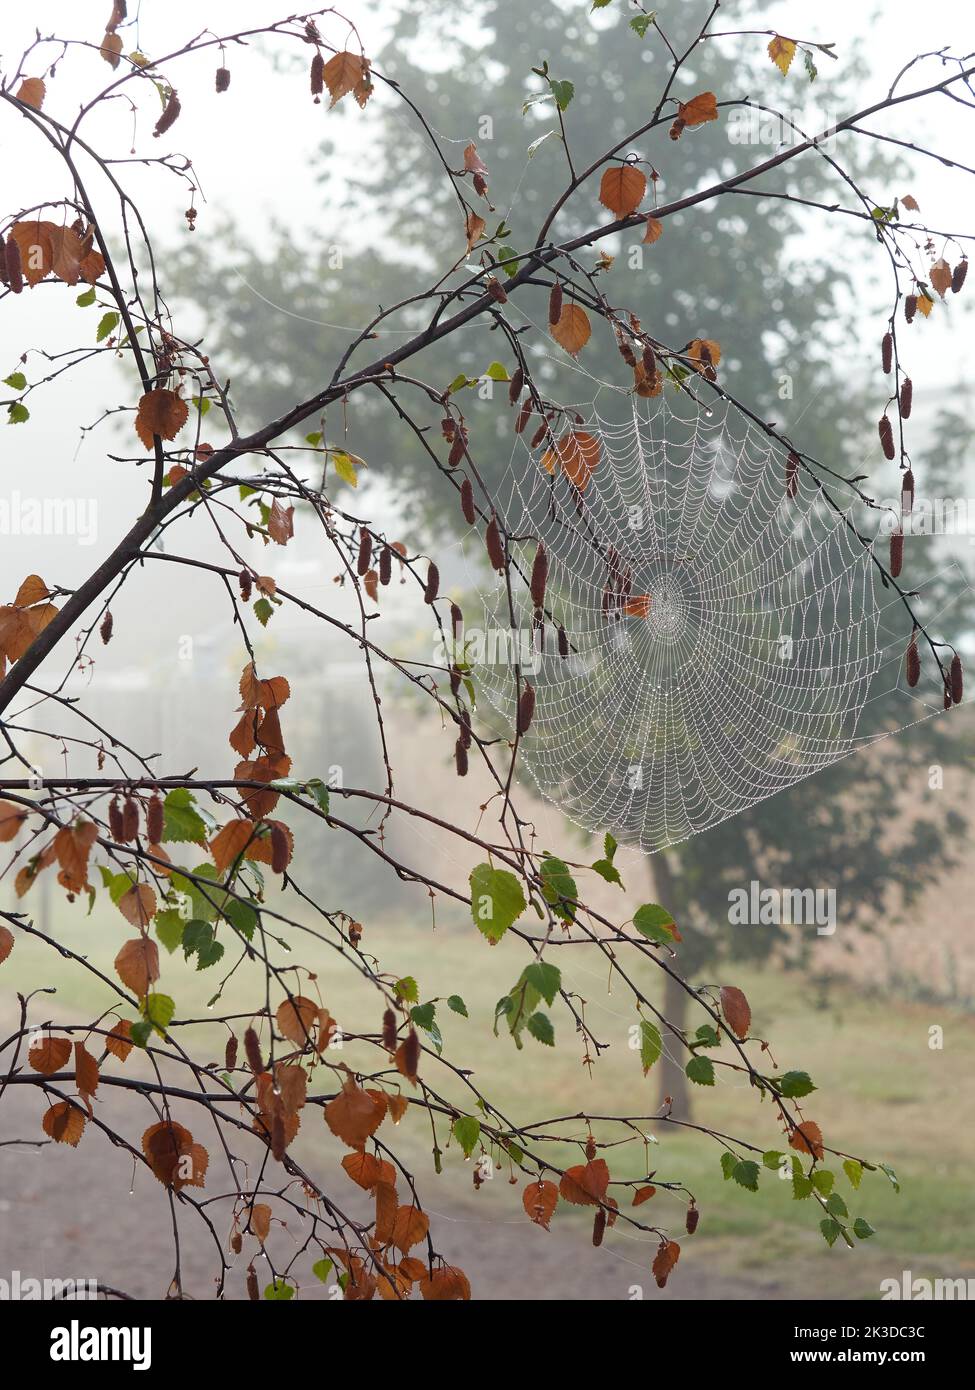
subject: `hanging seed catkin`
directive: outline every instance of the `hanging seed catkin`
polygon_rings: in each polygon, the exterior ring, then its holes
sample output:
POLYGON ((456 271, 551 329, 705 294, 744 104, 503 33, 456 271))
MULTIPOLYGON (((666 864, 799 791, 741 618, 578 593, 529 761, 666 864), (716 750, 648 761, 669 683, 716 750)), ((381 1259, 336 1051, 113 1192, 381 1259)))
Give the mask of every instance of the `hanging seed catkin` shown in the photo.
POLYGON ((255 1270, 253 1264, 249 1264, 247 1269, 246 1280, 246 1287, 249 1301, 260 1301, 259 1281, 255 1270))
POLYGON ((509 386, 509 403, 513 405, 517 402, 523 388, 524 380, 523 368, 519 365, 513 374, 509 386))
POLYGON ((878 431, 883 453, 888 460, 893 460, 896 454, 892 425, 889 418, 885 413, 878 423, 878 431))
POLYGON ((448 456, 448 467, 453 468, 457 467, 464 458, 466 451, 466 439, 462 429, 458 429, 455 434, 448 456))
POLYGON ((559 624, 557 632, 558 652, 561 658, 567 658, 569 654, 569 645, 567 635, 563 626, 559 624))
POLYGON ((384 545, 380 555, 379 566, 379 579, 381 584, 385 586, 389 584, 391 579, 392 551, 390 545, 384 545))
POLYGON ((389 1053, 394 1053, 397 1045, 397 1022, 395 1012, 388 1007, 384 1012, 383 1016, 382 1037, 383 1045, 389 1053))
POLYGON ((901 499, 902 513, 906 515, 911 513, 913 506, 915 487, 915 482, 912 469, 908 468, 903 475, 901 499))
POLYGON ((283 1161, 286 1150, 285 1132, 283 1118, 280 1108, 276 1108, 272 1120, 271 1150, 274 1157, 278 1162, 283 1161))
POLYGON ((462 513, 466 522, 470 525, 475 524, 476 514, 474 502, 473 488, 469 479, 465 478, 461 484, 460 496, 462 513))
POLYGON ((548 425, 547 421, 543 420, 529 442, 532 449, 536 449, 545 439, 548 433, 548 425))
POLYGON ((123 804, 122 813, 122 841, 127 843, 135 840, 138 834, 139 814, 138 805, 131 796, 127 796, 123 804))
POLYGON ((162 113, 159 118, 153 132, 154 137, 158 137, 168 131, 176 121, 181 111, 181 105, 175 90, 172 90, 162 113))
POLYGON ((252 591, 252 576, 248 571, 242 570, 239 574, 238 579, 242 602, 249 602, 252 591))
POLYGON ((249 1066, 255 1077, 263 1074, 265 1070, 257 1034, 253 1027, 247 1027, 244 1036, 244 1045, 246 1058, 249 1066))
POLYGON ((486 282, 488 292, 491 298, 499 303, 506 303, 508 297, 501 283, 495 277, 490 276, 486 282))
POLYGON ((462 710, 460 716, 460 739, 465 749, 470 749, 472 738, 471 723, 469 714, 466 710, 462 710))
POLYGON ((462 678, 461 673, 458 667, 455 665, 451 667, 449 679, 451 692, 454 698, 458 696, 460 691, 462 678))
POLYGON ((891 576, 896 579, 901 573, 903 561, 904 539, 903 532, 898 531, 891 534, 890 539, 890 548, 889 567, 891 576))
POLYGON ((459 737, 455 745, 455 764, 458 777, 465 777, 468 773, 468 753, 459 737))
POLYGON ((535 689, 530 683, 526 682, 518 703, 517 721, 516 728, 519 735, 525 734, 530 726, 535 708, 535 689))
POLYGON ((696 1205, 692 1204, 687 1209, 685 1221, 685 1228, 688 1234, 693 1234, 696 1230, 699 1222, 700 1212, 696 1205))
POLYGON ((900 396, 900 410, 902 418, 906 420, 910 417, 912 408, 913 396, 913 391, 912 380, 909 378, 905 378, 901 385, 900 396))
POLYGON ((462 611, 458 605, 452 601, 450 607, 452 635, 455 643, 458 641, 462 632, 464 620, 462 611))
POLYGON ((962 662, 959 654, 955 653, 950 666, 950 684, 952 701, 956 704, 961 704, 963 696, 963 673, 962 662))
POLYGON ((238 1055, 238 1040, 235 1034, 231 1033, 227 1040, 225 1048, 225 1070, 229 1071, 233 1071, 236 1066, 238 1055))
POLYGON ((882 366, 885 374, 889 374, 892 368, 893 346, 893 336, 891 332, 887 332, 884 336, 882 342, 882 366))
POLYGON ((215 79, 215 88, 217 93, 225 93, 229 88, 231 75, 229 69, 221 67, 216 70, 215 79))
POLYGON ((642 365, 647 377, 651 379, 656 376, 657 368, 656 357, 652 347, 649 343, 644 346, 642 358, 642 365))
POLYGON ((310 71, 310 90, 317 104, 323 90, 324 82, 324 58, 320 52, 316 52, 311 62, 310 71))
POLYGON ((532 404, 530 396, 523 403, 516 420, 515 431, 519 435, 523 432, 532 413, 532 404))
POLYGON ((435 600, 439 592, 439 571, 437 565, 431 561, 429 565, 424 593, 424 602, 431 605, 435 600))
POLYGON ((601 1246, 606 1226, 606 1210, 602 1207, 595 1213, 592 1238, 593 1247, 597 1247, 601 1246))
POLYGON ((104 645, 108 645, 112 637, 113 631, 113 617, 110 610, 106 612, 99 629, 101 638, 104 645))
POLYGON ((492 516, 485 533, 485 542, 488 554, 492 567, 499 572, 503 572, 505 567, 504 549, 501 538, 496 517, 492 516))
POLYGON ((908 685, 913 688, 917 685, 920 677, 920 659, 916 641, 912 636, 906 655, 906 676, 908 685))
POLYGON ((357 562, 357 574, 361 577, 365 575, 370 568, 372 551, 372 536, 366 527, 360 528, 357 562))
POLYGON ((917 296, 913 294, 909 294, 905 300, 905 321, 910 324, 914 319, 917 308, 917 296))
POLYGON ((556 281, 551 290, 549 300, 549 308, 548 315, 550 328, 557 325, 561 316, 563 304, 563 293, 561 283, 556 281))
POLYGON ((117 797, 110 802, 108 814, 110 833, 113 840, 117 843, 123 842, 124 827, 121 807, 117 797))
POLYGON ((962 259, 955 267, 952 274, 952 278, 951 287, 954 294, 959 294, 967 278, 968 263, 968 259, 962 259))
POLYGON ((9 236, 6 243, 5 254, 6 279, 12 292, 19 295, 23 289, 22 259, 19 245, 13 237, 9 236))
POLYGON ((531 574, 530 587, 531 596, 536 610, 540 610, 544 607, 545 594, 548 572, 548 556, 543 544, 539 542, 535 555, 531 574))
POLYGON ((415 1029, 411 1028, 402 1047, 402 1067, 407 1077, 412 1080, 417 1077, 421 1049, 418 1035, 415 1029))
POLYGON ((786 490, 789 498, 795 498, 797 494, 800 466, 799 456, 792 450, 788 456, 786 464, 786 490))
POLYGON ((271 868, 273 873, 283 874, 287 867, 290 856, 290 849, 287 835, 281 825, 275 824, 270 827, 271 855, 271 868))
POLYGON ((151 844, 158 845, 161 841, 164 830, 164 811, 163 804, 157 792, 149 800, 146 811, 147 838, 151 844))

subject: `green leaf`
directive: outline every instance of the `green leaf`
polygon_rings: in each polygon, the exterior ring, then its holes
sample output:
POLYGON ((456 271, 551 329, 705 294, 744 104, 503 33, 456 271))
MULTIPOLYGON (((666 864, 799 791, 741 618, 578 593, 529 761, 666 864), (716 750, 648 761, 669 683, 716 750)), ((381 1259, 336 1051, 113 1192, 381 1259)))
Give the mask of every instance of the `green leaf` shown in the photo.
POLYGON ((656 904, 648 904, 640 907, 634 915, 633 922, 637 930, 650 939, 660 944, 672 945, 675 940, 671 929, 675 926, 673 916, 664 908, 656 904))
POLYGON ((604 857, 612 863, 614 860, 616 851, 618 847, 618 843, 614 837, 610 832, 606 832, 604 838, 604 857))
POLYGON ((824 1169, 817 1169, 810 1175, 812 1183, 818 1192, 823 1196, 828 1197, 833 1189, 835 1181, 835 1176, 830 1170, 824 1169))
POLYGON ((780 1169, 783 1159, 787 1156, 779 1151, 766 1151, 763 1155, 762 1160, 763 1164, 766 1168, 774 1171, 780 1169))
POLYGON ((656 10, 648 14, 644 14, 633 17, 630 21, 630 26, 641 38, 645 37, 647 31, 651 25, 655 23, 656 17, 656 10))
POLYGON ((14 424, 26 422, 30 417, 30 412, 23 403, 18 401, 8 404, 8 424, 14 424))
POLYGON ((153 923, 155 932, 160 942, 171 955, 181 943, 185 922, 177 910, 173 909, 166 909, 157 913, 153 923))
POLYGON ((316 448, 321 445, 323 436, 320 430, 307 434, 305 437, 306 442, 310 445, 316 448))
POLYGON ((849 1181, 854 1189, 858 1189, 862 1179, 863 1171, 863 1167, 861 1163, 854 1159, 847 1159, 843 1161, 842 1167, 849 1181))
POLYGON ((712 1025, 702 1024, 696 1029, 694 1046, 707 1047, 713 1047, 720 1046, 721 1042, 721 1037, 712 1025))
POLYGON ((475 867, 470 876, 472 918, 481 933, 493 944, 500 940, 506 931, 526 908, 526 902, 521 885, 515 875, 505 870, 495 870, 488 862, 475 867))
POLYGON ((120 320, 120 314, 115 311, 108 311, 102 317, 99 322, 96 332, 96 341, 100 342, 113 333, 120 320))
POLYGON ((801 1174, 794 1174, 792 1179, 793 1193, 793 1200, 799 1200, 808 1198, 814 1190, 812 1181, 807 1177, 801 1174))
POLYGON ((509 278, 515 276, 518 271, 518 254, 510 247, 502 245, 498 248, 497 257, 499 264, 509 278))
POLYGON ((188 788, 175 788, 167 793, 163 805, 164 820, 162 842, 190 842, 205 845, 207 836, 207 826, 195 808, 195 798, 188 788))
POLYGON ((322 1283, 326 1283, 329 1275, 334 1267, 331 1259, 325 1257, 315 1262, 312 1267, 312 1272, 322 1283))
POLYGON ((652 1066, 658 1059, 662 1052, 662 1040, 659 1030, 652 1020, 642 1019, 640 1025, 640 1055, 644 1075, 646 1075, 652 1066))
POLYGON ((276 1278, 264 1289, 264 1299, 272 1301, 287 1301, 293 1298, 295 1294, 295 1288, 285 1280, 276 1278))
POLYGON ((494 361, 489 365, 484 374, 489 380, 500 382, 506 382, 510 379, 506 368, 500 362, 494 361))
POLYGON ((133 880, 125 873, 114 873, 105 866, 99 865, 99 871, 102 879, 103 885, 108 891, 113 904, 118 905, 121 899, 133 886, 133 880))
POLYGON ((555 1039, 553 1024, 543 1012, 534 1012, 528 1020, 527 1027, 529 1032, 536 1040, 545 1045, 554 1047, 555 1039))
POLYGON ((710 1086, 715 1085, 715 1078, 714 1067, 711 1059, 705 1056, 695 1056, 688 1063, 685 1069, 687 1077, 696 1084, 710 1086))
POLYGON ((476 1118, 468 1116, 461 1116, 453 1124, 453 1133, 468 1159, 471 1155, 478 1143, 480 1134, 480 1122, 476 1118))
POLYGON ((828 1245, 832 1247, 841 1232, 840 1224, 833 1218, 825 1218, 820 1223, 820 1229, 828 1245))
POLYGON ((859 1217, 854 1221, 853 1228, 854 1233, 857 1238, 862 1240, 867 1239, 876 1232, 866 1219, 859 1217))
POLYGON ((351 487, 356 489, 358 485, 357 467, 365 466, 364 460, 358 457, 341 450, 337 450, 332 453, 332 459, 335 470, 339 477, 351 487))
POLYGON ((900 1193, 900 1185, 896 1175, 892 1167, 885 1163, 880 1163, 878 1166, 881 1171, 883 1171, 888 1178, 896 1192, 900 1193))
POLYGON ((783 1096, 787 1098, 800 1098, 809 1094, 817 1089, 806 1072, 802 1071, 790 1071, 777 1078, 770 1078, 783 1096))
POLYGON ((726 1151, 721 1154, 721 1166, 724 1178, 727 1181, 732 1177, 738 1162, 737 1158, 731 1153, 726 1151))
POLYGON ((561 985, 561 973, 558 967, 543 961, 538 961, 524 969, 522 978, 533 986, 540 997, 544 999, 550 1007, 553 1003, 561 985))
POLYGON ((811 50, 806 49, 802 49, 804 64, 810 83, 816 80, 818 74, 818 70, 815 64, 811 50))
POLYGON ((21 371, 16 371, 4 379, 4 383, 14 390, 19 391, 24 390, 27 384, 26 376, 21 371))
POLYGON ((252 940, 259 921, 257 911, 249 904, 237 899, 231 899, 222 909, 222 915, 235 929, 249 941, 252 940))
MULTIPOLYGON (((146 1024, 160 1035, 164 1037, 165 1031, 175 1014, 175 1002, 170 996, 160 993, 149 993, 143 1002, 141 1011, 146 1024)), ((133 1025, 133 1031, 137 1025, 133 1025)))
POLYGON ((601 859, 592 863, 591 868, 607 882, 618 884, 622 889, 624 886, 619 872, 609 859, 601 859))
POLYGON ((264 628, 266 626, 274 611, 273 605, 265 596, 255 601, 253 608, 255 616, 264 628))
POLYGON ((744 1160, 737 1162, 731 1176, 737 1184, 751 1191, 757 1192, 760 1169, 758 1163, 751 1160, 744 1160))
POLYGON ((130 1038, 134 1045, 144 1049, 147 1045, 148 1039, 152 1031, 152 1025, 148 1020, 140 1019, 132 1024, 130 1031, 130 1038))
POLYGON ((396 982, 393 988, 398 997, 410 1003, 417 1003, 419 999, 419 993, 417 981, 411 976, 407 976, 402 978, 396 982))
POLYGON ((530 143, 527 149, 527 156, 529 160, 532 159, 542 145, 551 137, 562 138, 559 131, 552 129, 545 132, 530 143))
POLYGON ((826 1208, 833 1216, 844 1220, 848 1218, 849 1212, 846 1204, 840 1194, 834 1192, 829 1197, 826 1204, 826 1208))
POLYGON ((578 899, 578 888, 566 864, 559 858, 546 854, 543 858, 540 868, 540 875, 542 882, 542 890, 547 902, 564 921, 573 921, 575 916, 575 906, 570 900, 578 899))
POLYGON ((458 995, 452 995, 447 998, 448 1009, 466 1018, 469 1017, 468 1009, 463 999, 458 995))
POLYGON ((568 80, 550 80, 550 88, 560 110, 565 112, 574 95, 574 84, 568 80))
POLYGON ((92 286, 76 297, 76 304, 80 307, 89 307, 95 302, 96 294, 95 286, 92 286))
POLYGON ((418 1004, 411 1009, 410 1014, 411 1020, 419 1027, 425 1031, 431 1030, 435 1025, 436 1007, 433 1001, 420 1005, 418 1004))

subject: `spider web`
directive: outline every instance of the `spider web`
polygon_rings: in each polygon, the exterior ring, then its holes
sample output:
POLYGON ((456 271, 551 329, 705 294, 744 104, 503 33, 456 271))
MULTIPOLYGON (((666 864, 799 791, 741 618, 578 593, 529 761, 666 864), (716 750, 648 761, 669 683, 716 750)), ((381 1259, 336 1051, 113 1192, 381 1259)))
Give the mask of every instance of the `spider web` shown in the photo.
POLYGON ((498 509, 511 536, 532 539, 512 548, 527 575, 538 537, 550 556, 545 623, 538 626, 526 584, 499 581, 484 593, 483 647, 473 655, 480 687, 510 727, 515 715, 514 658, 536 689, 536 713, 519 752, 541 793, 575 822, 651 852, 705 830, 811 775, 881 735, 857 731, 876 674, 886 664, 897 684, 904 650, 903 621, 894 648, 885 649, 871 555, 802 469, 790 497, 786 485, 786 452, 730 403, 710 408, 682 395, 680 414, 667 399, 631 399, 629 419, 603 418, 593 404, 580 428, 600 440, 600 461, 581 494, 558 464, 551 475, 541 463, 543 446, 512 466, 510 492, 498 509), (563 625, 570 648, 568 658, 557 651, 557 623, 563 625))

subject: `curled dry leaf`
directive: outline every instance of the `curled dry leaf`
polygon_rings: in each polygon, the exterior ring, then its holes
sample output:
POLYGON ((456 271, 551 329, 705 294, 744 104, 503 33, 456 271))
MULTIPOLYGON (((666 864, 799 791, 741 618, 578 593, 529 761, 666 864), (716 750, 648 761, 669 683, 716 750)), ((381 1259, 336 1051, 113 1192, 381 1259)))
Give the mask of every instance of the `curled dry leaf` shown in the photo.
POLYGON ((263 1203, 256 1203, 251 1207, 250 1222, 250 1228, 263 1246, 269 1234, 272 1213, 270 1205, 263 1203))
POLYGON ((467 250, 469 254, 475 245, 483 236, 486 226, 485 219, 470 211, 466 214, 465 223, 465 231, 467 242, 467 250))
POLYGON ((140 399, 135 420, 136 432, 147 451, 153 448, 153 436, 157 435, 164 440, 172 440, 188 420, 188 405, 176 392, 166 388, 158 388, 145 393, 140 399))
POLYGON ((564 305, 557 323, 551 326, 550 330, 553 338, 572 356, 577 356, 591 336, 591 324, 587 313, 579 304, 568 303, 564 305))
POLYGON ((722 1011, 729 1026, 739 1039, 743 1039, 747 1036, 751 1021, 751 1011, 746 996, 739 988, 731 986, 723 986, 720 991, 720 999, 722 1011))
POLYGON ((646 227, 645 234, 643 238, 644 243, 652 244, 659 240, 663 232, 663 225, 661 221, 650 214, 646 220, 646 227))
POLYGON ((673 1241, 661 1241, 652 1265, 652 1272, 658 1287, 663 1288, 666 1284, 669 1276, 679 1260, 680 1252, 680 1245, 673 1241))
POLYGON ((121 36, 113 32, 106 32, 99 51, 103 59, 114 69, 118 68, 123 45, 121 36))
POLYGON ((639 1188, 635 1193, 632 1205, 637 1206, 641 1205, 655 1196, 657 1188, 652 1185, 646 1185, 639 1188))
POLYGON ((76 1041, 74 1045, 75 1061, 75 1077, 77 1088, 81 1096, 87 1101, 94 1095, 99 1083, 99 1071, 97 1062, 93 1055, 88 1051, 83 1042, 76 1041))
POLYGON ((153 888, 147 884, 134 884, 119 900, 118 907, 123 916, 134 926, 144 928, 157 913, 157 900, 153 888))

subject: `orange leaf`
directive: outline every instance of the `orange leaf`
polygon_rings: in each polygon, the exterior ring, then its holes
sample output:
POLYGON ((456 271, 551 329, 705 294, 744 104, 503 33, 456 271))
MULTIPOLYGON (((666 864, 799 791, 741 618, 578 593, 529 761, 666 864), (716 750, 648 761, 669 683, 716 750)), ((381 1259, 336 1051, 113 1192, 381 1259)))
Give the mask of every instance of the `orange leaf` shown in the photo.
POLYGON ((269 1233, 272 1213, 270 1205, 263 1203, 257 1203, 252 1206, 250 1217, 250 1228, 263 1246, 269 1233))
POLYGON ((42 1123, 43 1131, 56 1141, 76 1147, 84 1131, 86 1120, 84 1112, 76 1105, 68 1100, 54 1104, 45 1114, 42 1123))
POLYGON ((652 244, 659 240, 663 232, 663 225, 661 221, 652 215, 647 217, 646 222, 646 231, 643 239, 644 243, 652 244))
POLYGON ((178 1190, 187 1185, 203 1186, 208 1162, 207 1150, 194 1142, 191 1133, 182 1126, 172 1121, 163 1121, 149 1127, 142 1136, 143 1151, 154 1174, 163 1185, 178 1190))
POLYGON ((276 1023, 278 1030, 282 1035, 303 1049, 309 1042, 314 1042, 316 1025, 318 1020, 318 1005, 313 1001, 302 996, 294 996, 283 1001, 277 1008, 276 1023))
POLYGON ((707 91, 697 95, 685 104, 679 104, 678 114, 685 126, 692 127, 717 119, 718 113, 716 97, 713 92, 707 91))
POLYGON ((276 497, 272 503, 267 525, 268 532, 275 543, 285 546, 294 534, 293 519, 294 507, 283 508, 276 497))
POLYGON ((48 1035, 33 1044, 28 1053, 29 1064, 36 1071, 45 1075, 50 1075, 63 1069, 71 1054, 71 1041, 66 1038, 55 1037, 48 1035))
POLYGON ((371 92, 372 86, 369 74, 369 61, 363 56, 346 51, 335 54, 324 66, 323 77, 331 97, 330 108, 334 106, 343 96, 351 92, 359 105, 363 108, 371 92))
POLYGON ((44 581, 38 575, 32 574, 23 579, 13 603, 18 607, 27 607, 50 597, 50 593, 44 581))
POLYGON ((822 1159, 824 1155, 824 1145, 822 1133, 818 1125, 813 1122, 804 1120, 801 1125, 797 1125, 790 1136, 789 1145, 800 1152, 808 1153, 818 1160, 822 1159))
POLYGON ((324 1107, 324 1118, 332 1132, 351 1148, 362 1148, 366 1141, 382 1122, 386 1108, 384 1100, 377 1099, 378 1093, 364 1091, 349 1077, 343 1085, 342 1091, 324 1107))
POLYGON ((0 842, 10 841, 15 838, 22 824, 26 821, 28 812, 24 808, 5 801, 0 801, 0 842))
POLYGON ((651 1199, 656 1193, 656 1187, 652 1185, 647 1185, 638 1189, 634 1196, 633 1205, 638 1206, 651 1199))
POLYGON ((523 1207, 532 1221, 547 1230, 551 1229, 549 1224, 557 1206, 559 1193, 555 1183, 548 1181, 538 1180, 527 1185, 523 1194, 523 1207))
POLYGON ((598 201, 621 218, 627 216, 636 210, 646 193, 646 176, 632 164, 627 163, 607 169, 602 176, 598 201))
POLYGON ((947 290, 951 286, 952 276, 951 268, 946 260, 942 257, 932 265, 930 272, 930 283, 939 295, 943 299, 947 290))
POLYGON ((559 1191, 563 1198, 573 1204, 586 1205, 597 1205, 605 1198, 610 1175, 606 1162, 602 1159, 595 1159, 584 1165, 577 1165, 566 1170, 560 1182, 559 1191))
POLYGON ((229 735, 230 745, 243 759, 247 759, 256 746, 255 727, 255 716, 253 710, 246 710, 229 735))
POLYGON ((73 825, 63 827, 55 837, 54 848, 62 870, 58 880, 70 893, 80 893, 88 888, 87 866, 91 848, 97 836, 97 827, 94 822, 80 820, 73 825))
POLYGON ((399 1123, 409 1107, 409 1102, 406 1096, 399 1094, 389 1095, 388 1104, 388 1109, 394 1125, 399 1123))
POLYGON ((264 680, 257 679, 253 663, 249 663, 244 669, 239 682, 239 689, 242 700, 241 709, 248 710, 259 708, 267 710, 281 707, 290 697, 290 686, 286 678, 279 676, 264 680))
POLYGON ((116 971, 123 983, 141 998, 148 993, 150 984, 159 978, 159 963, 158 948, 155 942, 148 938, 139 937, 125 943, 116 957, 114 963, 116 971))
POLYGON ((389 1244, 393 1239, 395 1218, 398 1210, 398 1201, 395 1187, 392 1182, 380 1181, 375 1185, 376 1221, 374 1230, 375 1238, 381 1246, 389 1244))
POLYGON ((100 49, 100 53, 104 60, 114 69, 118 68, 123 45, 121 36, 113 32, 107 32, 104 36, 100 49))
POLYGON ((157 902, 155 892, 149 884, 134 884, 119 900, 118 907, 123 916, 134 926, 142 928, 157 914, 157 902))
POLYGON ((46 92, 46 86, 43 80, 39 78, 27 78, 22 83, 16 95, 17 100, 40 111, 42 107, 46 92))
POLYGON ((105 1038, 105 1048, 122 1062, 126 1060, 133 1047, 131 1040, 131 1023, 127 1020, 120 1020, 112 1030, 105 1038))
POLYGON ((471 1296, 470 1284, 465 1274, 459 1267, 445 1265, 435 1271, 432 1276, 420 1280, 419 1287, 422 1298, 429 1301, 448 1301, 469 1300, 471 1296))
POLYGON ((81 1041, 76 1041, 74 1045, 75 1059, 75 1080, 79 1092, 87 1101, 97 1090, 99 1079, 99 1070, 96 1060, 81 1041))
POLYGON ((652 1270, 658 1287, 662 1288, 666 1285, 669 1275, 677 1264, 680 1254, 680 1245, 673 1241, 662 1241, 652 1264, 652 1270))
POLYGON ((24 277, 32 287, 46 276, 53 269, 54 253, 51 235, 56 229, 55 224, 47 221, 34 220, 15 223, 9 231, 20 249, 24 277))
POLYGON ((583 431, 574 431, 562 436, 553 449, 546 450, 540 461, 547 471, 553 473, 557 461, 570 480, 580 491, 584 491, 601 457, 601 449, 598 437, 583 431))
POLYGON ((720 991, 720 999, 722 1011, 729 1026, 738 1038, 743 1039, 747 1036, 751 1021, 751 1010, 746 997, 742 991, 736 987, 728 986, 723 986, 720 991))
POLYGON ((153 436, 157 435, 164 440, 173 440, 188 418, 188 404, 174 391, 164 388, 158 388, 145 393, 140 399, 135 420, 135 429, 145 448, 150 451, 153 447, 153 436))
POLYGON ((210 842, 210 849, 213 861, 219 873, 223 874, 229 866, 239 859, 248 845, 252 842, 255 832, 255 825, 250 819, 238 819, 230 822, 220 830, 210 842))
POLYGON ((0 963, 2 963, 9 957, 14 945, 14 939, 13 935, 5 925, 0 924, 0 963))
POLYGON ((394 1221, 392 1241, 404 1255, 413 1247, 425 1239, 429 1226, 429 1217, 412 1204, 398 1207, 394 1221))
POLYGON ((720 346, 715 340, 697 338, 691 341, 686 350, 686 356, 690 358, 696 370, 713 377, 713 368, 717 366, 722 356, 720 346))
POLYGON ((393 1185, 395 1181, 395 1170, 392 1164, 364 1151, 356 1151, 345 1156, 342 1160, 342 1165, 349 1177, 362 1188, 368 1191, 380 1183, 393 1185))
POLYGON ((646 594, 632 595, 624 605, 624 611, 627 616, 645 619, 649 617, 652 599, 652 595, 646 594))
POLYGON ((563 306, 558 322, 551 326, 552 337, 571 355, 576 357, 591 337, 591 326, 589 318, 585 310, 577 304, 568 303, 563 306))
POLYGON ((281 1103, 285 1114, 293 1115, 305 1105, 307 1092, 307 1074, 302 1066, 295 1064, 284 1064, 278 1063, 275 1068, 275 1078, 281 1103))

